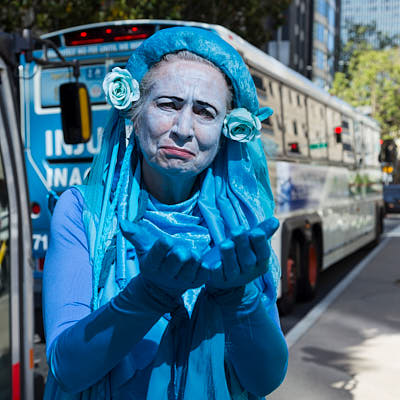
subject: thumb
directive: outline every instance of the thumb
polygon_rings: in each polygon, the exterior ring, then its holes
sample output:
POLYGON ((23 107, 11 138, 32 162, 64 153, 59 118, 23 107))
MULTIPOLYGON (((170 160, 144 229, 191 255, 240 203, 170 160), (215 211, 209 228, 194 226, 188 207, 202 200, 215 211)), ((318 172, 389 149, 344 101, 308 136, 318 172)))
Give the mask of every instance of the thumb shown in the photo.
POLYGON ((274 217, 271 217, 261 222, 258 226, 260 228, 265 232, 267 238, 269 239, 275 233, 279 226, 279 221, 278 219, 274 217))
POLYGON ((145 253, 149 251, 153 245, 156 239, 146 228, 136 223, 126 220, 122 220, 120 223, 120 228, 123 235, 135 248, 136 252, 141 253, 145 253))

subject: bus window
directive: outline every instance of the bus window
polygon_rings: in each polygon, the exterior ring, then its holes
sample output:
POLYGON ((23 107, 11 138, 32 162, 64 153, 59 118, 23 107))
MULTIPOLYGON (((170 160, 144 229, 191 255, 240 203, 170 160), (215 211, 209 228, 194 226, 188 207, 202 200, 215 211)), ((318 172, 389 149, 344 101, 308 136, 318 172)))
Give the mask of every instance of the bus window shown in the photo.
POLYGON ((343 116, 341 124, 342 130, 341 137, 343 148, 343 162, 350 164, 354 164, 355 160, 354 145, 354 140, 353 121, 348 118, 343 116))
MULTIPOLYGON (((62 83, 70 82, 74 80, 73 76, 72 69, 68 68, 51 68, 47 69, 42 69, 40 78, 41 108, 59 107, 59 88, 62 83)), ((95 64, 91 65, 85 65, 81 66, 81 74, 79 81, 85 84, 88 88, 91 104, 93 105, 106 103, 104 94, 102 88, 102 83, 106 72, 106 68, 104 64, 95 64)))
POLYGON ((251 71, 251 75, 255 84, 258 96, 267 99, 267 95, 265 86, 264 85, 263 78, 261 75, 254 71, 251 71))
POLYGON ((280 118, 279 114, 280 108, 280 99, 267 95, 267 88, 271 86, 271 80, 261 72, 250 65, 247 65, 250 71, 257 90, 260 107, 268 107, 272 108, 274 112, 273 115, 266 120, 262 122, 261 137, 265 153, 268 159, 273 159, 282 154, 282 127, 280 123, 280 118))
POLYGON ((0 322, 0 399, 11 399, 11 368, 10 315, 10 280, 9 247, 9 209, 7 185, 5 178, 1 150, 0 153, 0 322))
POLYGON ((323 159, 328 157, 327 148, 328 146, 326 134, 326 125, 324 108, 319 106, 317 102, 310 97, 307 102, 307 110, 309 117, 309 133, 308 131, 310 155, 312 159, 323 159), (316 109, 320 107, 319 112, 315 113, 316 109), (321 110, 323 114, 321 117, 321 110))
POLYGON ((307 117, 302 107, 299 107, 297 101, 300 97, 300 93, 293 89, 286 87, 282 87, 283 97, 284 118, 285 128, 285 138, 286 154, 292 156, 309 156, 308 144, 308 140, 302 127, 307 125, 307 117), (292 98, 293 95, 296 100, 296 102, 286 101, 292 98))
POLYGON ((331 108, 327 108, 328 137, 328 146, 329 160, 336 162, 341 162, 343 158, 343 148, 341 140, 339 142, 337 135, 338 135, 337 131, 340 126, 341 129, 341 116, 339 112, 331 108))

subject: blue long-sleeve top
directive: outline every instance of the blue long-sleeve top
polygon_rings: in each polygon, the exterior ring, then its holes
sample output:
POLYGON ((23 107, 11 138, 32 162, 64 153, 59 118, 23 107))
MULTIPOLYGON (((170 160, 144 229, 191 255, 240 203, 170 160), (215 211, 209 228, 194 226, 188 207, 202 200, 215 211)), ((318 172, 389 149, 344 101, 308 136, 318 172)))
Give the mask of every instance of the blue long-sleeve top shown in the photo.
MULTIPOLYGON (((61 196, 55 209, 51 225, 50 244, 46 257, 43 282, 43 303, 47 358, 50 370, 44 399, 79 399, 79 393, 108 377, 107 389, 113 399, 145 399, 150 375, 153 367, 151 360, 155 357, 160 340, 168 321, 163 315, 171 311, 171 299, 150 292, 140 274, 131 280, 127 287, 110 301, 92 313, 90 306, 92 294, 92 269, 89 259, 87 239, 82 220, 83 198, 77 189, 69 189, 61 196), (127 378, 119 375, 126 373, 127 362, 132 375, 127 378), (125 363, 125 368, 120 368, 121 363, 125 363)), ((259 289, 254 286, 247 295, 247 300, 238 306, 225 300, 220 301, 223 310, 226 339, 226 360, 230 362, 242 387, 256 396, 263 396, 274 390, 282 381, 286 372, 288 355, 285 341, 280 328, 276 307, 266 311, 261 298, 259 289)))

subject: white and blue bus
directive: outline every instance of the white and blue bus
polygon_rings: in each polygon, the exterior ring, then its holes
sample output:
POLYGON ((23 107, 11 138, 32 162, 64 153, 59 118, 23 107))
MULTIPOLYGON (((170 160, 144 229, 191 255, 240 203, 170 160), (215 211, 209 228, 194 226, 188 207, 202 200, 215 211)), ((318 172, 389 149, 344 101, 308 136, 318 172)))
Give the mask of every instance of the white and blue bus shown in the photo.
MULTIPOLYGON (((81 67, 80 80, 88 86, 92 108, 92 138, 86 144, 66 145, 63 140, 58 93, 58 87, 61 83, 74 80, 72 70, 65 68, 42 67, 33 62, 23 62, 20 68, 21 110, 31 203, 33 234, 33 254, 36 261, 35 281, 40 282, 44 256, 48 245, 49 220, 48 199, 59 194, 71 185, 80 184, 88 170, 92 158, 98 151, 109 108, 102 93, 102 79, 113 67, 124 65, 132 51, 146 38, 158 30, 173 26, 185 25, 198 26, 215 32, 239 51, 250 69, 258 92, 261 106, 271 106, 276 113, 263 125, 262 139, 269 164, 271 182, 277 204, 276 213, 282 225, 272 242, 282 264, 282 276, 279 298, 281 312, 289 312, 297 299, 311 298, 317 289, 319 272, 370 242, 378 239, 382 228, 383 210, 381 176, 378 159, 380 148, 380 129, 375 121, 362 115, 350 106, 320 89, 311 82, 245 41, 237 35, 221 26, 179 21, 145 20, 129 20, 79 26, 47 34, 42 38, 51 40, 67 60, 79 60, 81 67)), ((43 49, 33 52, 36 58, 44 57, 43 49)), ((57 55, 51 50, 46 54, 50 59, 57 55)))

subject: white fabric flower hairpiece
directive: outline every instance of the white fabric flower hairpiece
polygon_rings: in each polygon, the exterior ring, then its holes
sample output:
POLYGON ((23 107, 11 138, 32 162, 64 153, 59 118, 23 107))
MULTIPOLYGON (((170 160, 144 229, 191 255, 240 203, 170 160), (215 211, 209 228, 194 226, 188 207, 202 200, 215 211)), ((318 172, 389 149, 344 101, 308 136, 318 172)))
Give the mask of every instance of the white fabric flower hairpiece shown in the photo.
POLYGON ((103 90, 104 90, 107 102, 114 107, 120 110, 129 110, 131 107, 133 102, 138 100, 140 97, 139 83, 132 76, 128 70, 116 67, 104 77, 103 86, 103 90))
POLYGON ((248 142, 261 136, 261 122, 273 114, 273 110, 267 106, 263 108, 260 108, 256 115, 243 108, 238 108, 234 109, 225 117, 222 130, 223 135, 232 140, 243 142, 248 142))

